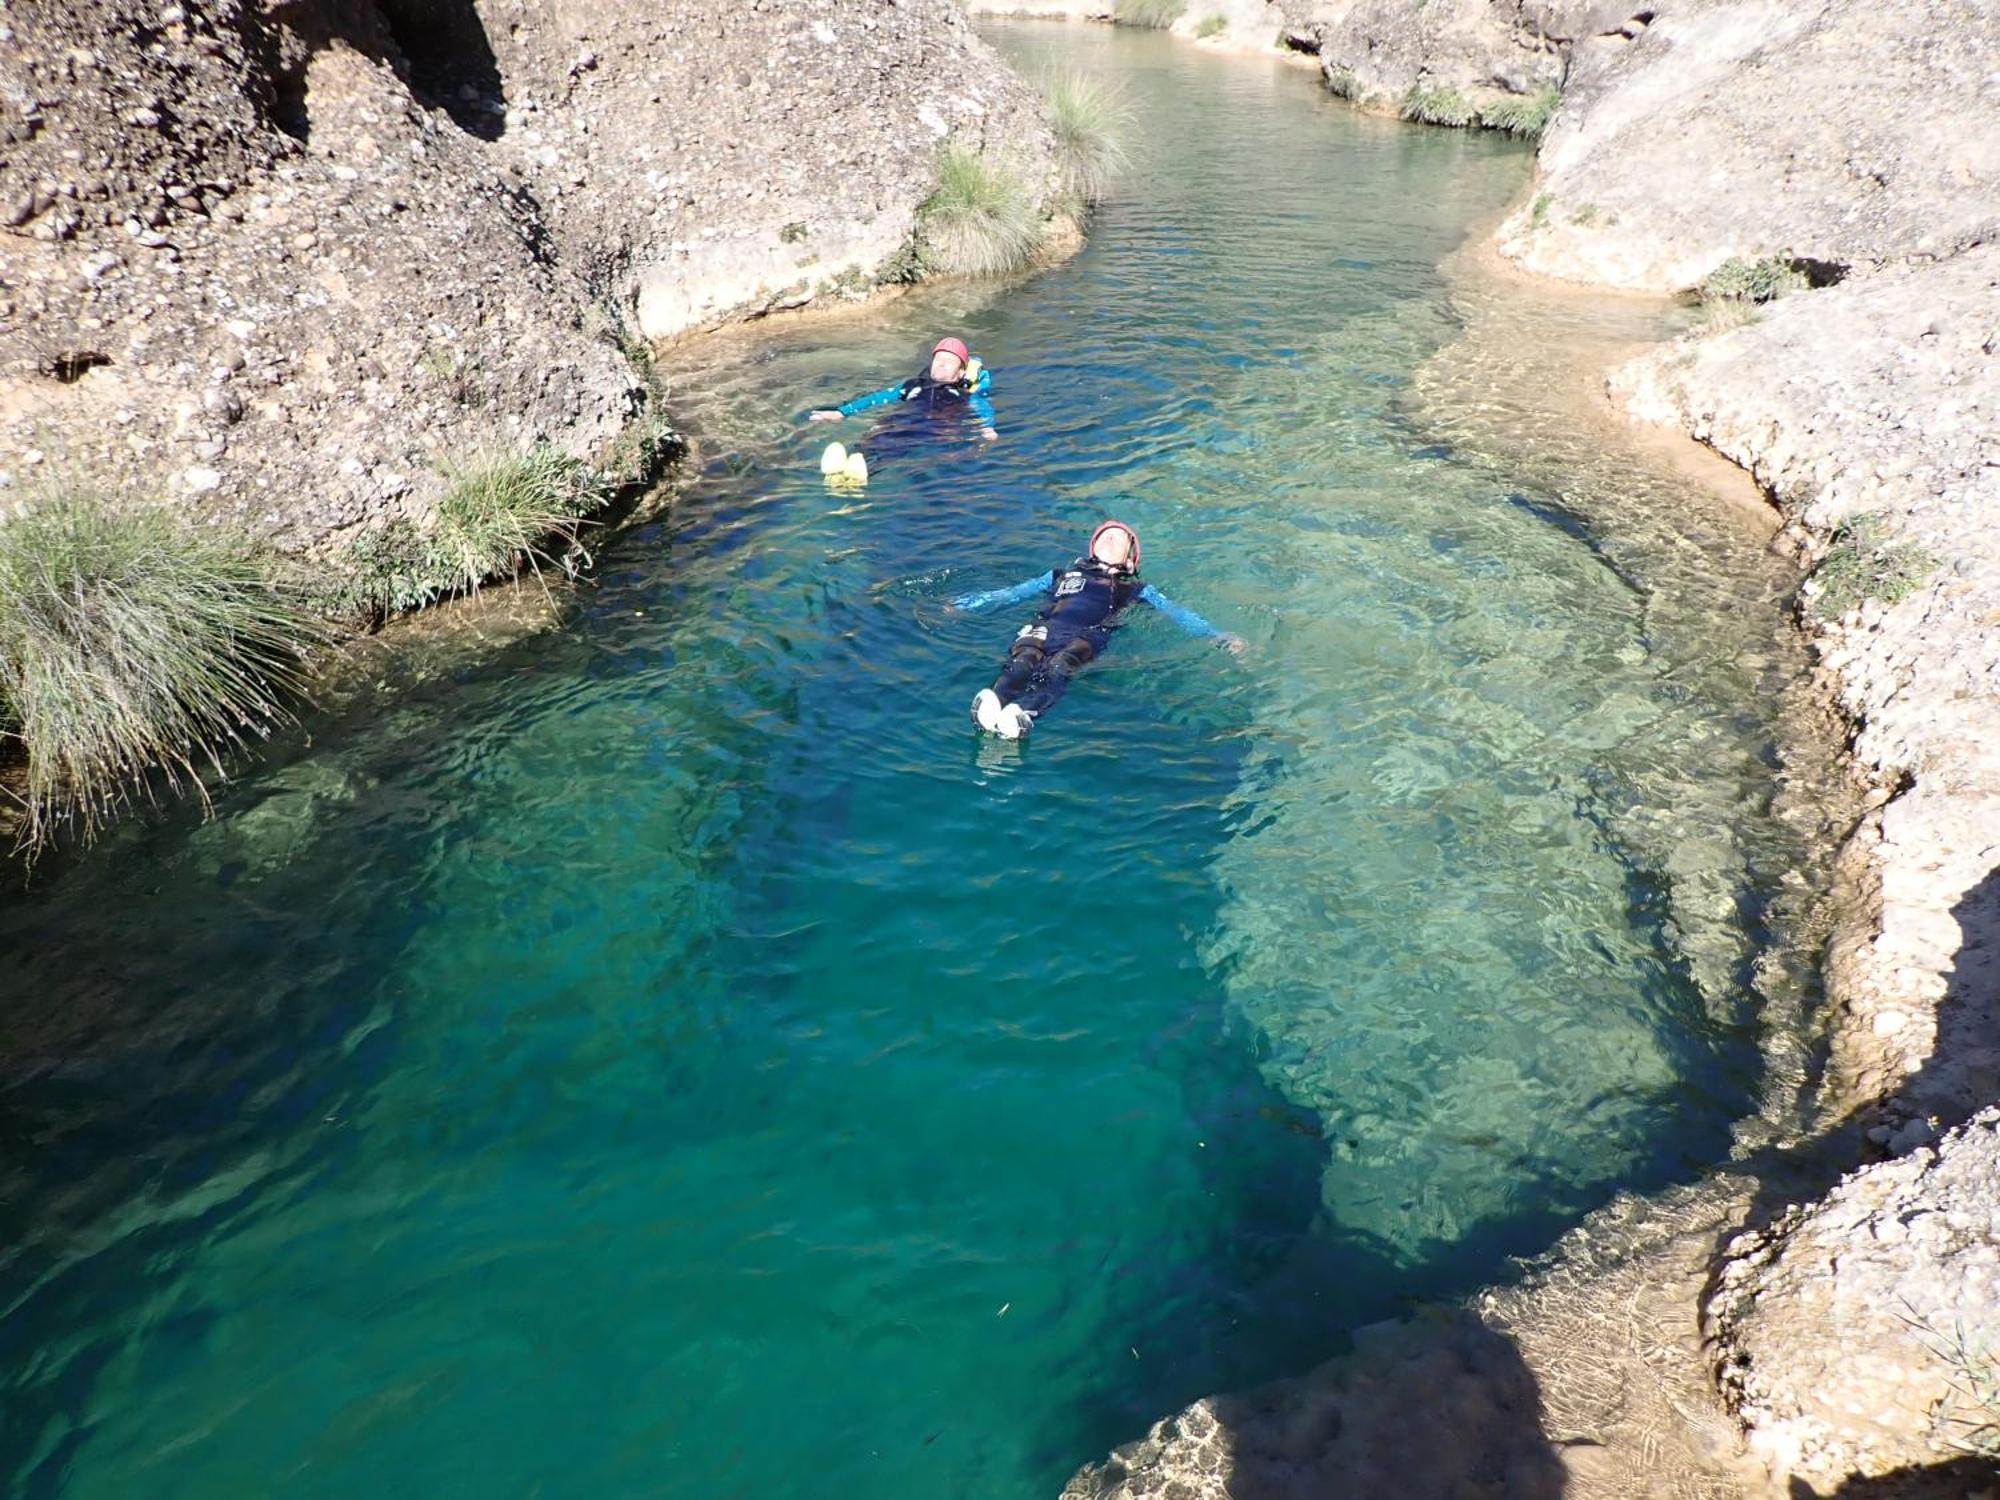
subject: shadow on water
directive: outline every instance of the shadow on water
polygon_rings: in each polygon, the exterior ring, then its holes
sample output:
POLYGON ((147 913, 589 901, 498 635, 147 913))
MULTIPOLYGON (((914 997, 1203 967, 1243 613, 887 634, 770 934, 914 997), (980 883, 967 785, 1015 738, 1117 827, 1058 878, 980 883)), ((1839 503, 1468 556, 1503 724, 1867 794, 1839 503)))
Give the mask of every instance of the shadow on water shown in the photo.
MULTIPOLYGON (((1116 1500, 1156 1493, 1175 1479, 1236 1500, 1305 1500, 1330 1493, 1385 1500, 1415 1494, 1486 1494, 1533 1497, 1626 1492, 1579 1481, 1544 1432, 1541 1391, 1514 1340, 1467 1312, 1430 1309, 1390 1324, 1362 1329, 1350 1350, 1309 1374, 1210 1398, 1194 1411, 1180 1412, 1191 1394, 1155 1382, 1155 1416, 1174 1411, 1159 1436, 1128 1444, 1078 1478, 1072 1496, 1116 1500), (1200 1487, 1204 1476, 1227 1476, 1212 1488, 1200 1487)), ((1753 1185, 1713 1234, 1708 1288, 1687 1287, 1685 1317, 1691 1322, 1713 1292, 1728 1243, 1826 1192, 1841 1175, 1883 1155, 1864 1135, 1886 1104, 1957 1097, 1963 1107, 1941 1119, 1948 1127, 1980 1102, 1961 1067, 1965 1054, 2000 1045, 1995 1023, 1995 964, 2000 958, 2000 868, 1966 893, 1952 909, 1963 936, 1940 1012, 1940 1034, 1950 1041, 1895 1099, 1856 1110, 1798 1144, 1755 1152, 1738 1165, 1753 1185)), ((1798 1500, 1975 1500, 2000 1494, 2000 1463, 1968 1454, 1818 1487, 1794 1477, 1787 1491, 1798 1500)), ((1302 1318, 1344 1293, 1343 1272, 1381 1284, 1407 1279, 1411 1268, 1355 1239, 1330 1234, 1310 1242, 1328 1264, 1284 1267, 1257 1291, 1302 1318)), ((1170 1319, 1145 1334, 1158 1342, 1176 1336, 1170 1319)), ((1618 1378, 1644 1382, 1648 1377, 1636 1363, 1618 1378)), ((1610 1345, 1579 1356, 1618 1359, 1610 1345)), ((1581 1472, 1590 1473, 1587 1442, 1581 1472)))
POLYGON ((167 1386, 173 1355, 145 1348, 198 1350, 227 1314, 217 1301, 176 1284, 176 1270, 326 1187, 368 1170, 362 1120, 383 1083, 404 1066, 413 995, 404 970, 413 942, 446 915, 433 888, 439 853, 477 841, 495 810, 438 770, 473 762, 508 728, 521 673, 552 668, 552 650, 579 672, 584 652, 572 638, 541 635, 476 652, 448 637, 434 651, 405 642, 390 675, 403 679, 386 701, 374 692, 273 747, 257 770, 228 789, 214 822, 191 804, 128 820, 93 849, 59 851, 0 891, 0 1180, 0 1369, 7 1370, 0 1464, 7 1494, 50 1498, 67 1492, 71 1457, 92 1435, 93 1389, 108 1368, 143 1358, 167 1386))
POLYGON ((1790 1500, 1989 1500, 2000 1493, 2000 1462, 1986 1458, 1965 1457, 1929 1465, 1907 1466, 1883 1475, 1851 1478, 1826 1491, 1817 1490, 1801 1479, 1790 1484, 1790 1500))
MULTIPOLYGON (((1704 1307, 1719 1290, 1725 1246, 1741 1232, 1766 1230, 1797 1206, 1822 1196, 1847 1174, 1888 1157, 1889 1151, 1869 1137, 1880 1125, 1914 1119, 1933 1121, 1939 1134, 1961 1124, 2000 1095, 1994 1059, 2000 1056, 2000 867, 1993 868, 1959 897, 1950 910, 1961 939, 1936 1012, 1936 1039, 1927 1060, 1887 1097, 1861 1102, 1836 1118, 1822 1121, 1805 1139, 1755 1152, 1743 1164, 1758 1184, 1745 1211, 1716 1237, 1714 1269, 1702 1298, 1704 1307)), ((1828 1063, 1824 1035, 1810 1075, 1817 1081, 1828 1063)), ((1886 1488, 1883 1495, 1906 1493, 1886 1488)))

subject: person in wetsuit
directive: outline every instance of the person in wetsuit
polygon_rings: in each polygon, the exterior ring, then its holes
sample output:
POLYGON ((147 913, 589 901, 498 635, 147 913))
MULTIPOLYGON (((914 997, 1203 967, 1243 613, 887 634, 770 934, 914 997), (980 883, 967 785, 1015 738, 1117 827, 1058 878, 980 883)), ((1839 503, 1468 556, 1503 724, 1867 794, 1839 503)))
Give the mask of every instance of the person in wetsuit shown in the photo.
POLYGON ((809 415, 812 421, 830 421, 891 404, 932 417, 969 415, 978 420, 980 435, 988 440, 998 437, 995 411, 990 398, 991 374, 981 361, 971 355, 965 341, 948 335, 934 345, 926 372, 852 399, 834 407, 814 409, 809 415))
POLYGON ((1220 631, 1196 612, 1171 601, 1139 577, 1139 539, 1129 524, 1107 519, 1094 530, 1084 557, 1008 588, 958 596, 951 603, 962 610, 1018 602, 1044 590, 1048 598, 1036 616, 1019 630, 999 675, 972 700, 971 715, 981 729, 1013 740, 1027 735, 1035 718, 1061 698, 1073 674, 1102 651, 1123 610, 1136 600, 1153 606, 1192 635, 1213 639, 1233 653, 1243 650, 1242 639, 1220 631))

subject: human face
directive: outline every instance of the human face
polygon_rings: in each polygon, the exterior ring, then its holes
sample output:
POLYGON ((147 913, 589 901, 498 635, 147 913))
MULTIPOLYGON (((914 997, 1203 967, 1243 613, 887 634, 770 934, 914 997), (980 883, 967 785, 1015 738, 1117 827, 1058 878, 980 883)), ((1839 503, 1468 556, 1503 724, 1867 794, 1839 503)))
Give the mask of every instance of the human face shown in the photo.
POLYGON ((933 353, 930 365, 930 374, 932 379, 942 384, 955 383, 960 377, 963 370, 963 364, 957 355, 949 350, 939 350, 933 353))
POLYGON ((1129 533, 1119 527, 1110 527, 1097 537, 1092 553, 1096 560, 1111 568, 1124 568, 1130 560, 1132 548, 1132 539, 1129 533))

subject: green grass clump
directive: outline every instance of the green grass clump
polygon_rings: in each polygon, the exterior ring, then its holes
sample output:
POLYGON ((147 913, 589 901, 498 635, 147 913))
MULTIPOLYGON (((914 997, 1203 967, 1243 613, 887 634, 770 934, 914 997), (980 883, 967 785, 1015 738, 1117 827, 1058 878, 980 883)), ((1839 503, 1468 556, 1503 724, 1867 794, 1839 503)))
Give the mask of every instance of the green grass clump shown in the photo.
POLYGON ((613 486, 647 483, 666 466, 687 453, 688 444, 668 413, 669 391, 650 344, 634 329, 616 304, 604 303, 595 311, 643 390, 640 408, 606 452, 597 455, 596 464, 606 482, 613 486))
POLYGON ((946 142, 938 154, 936 187, 916 212, 924 269, 975 275, 993 275, 1016 269, 1030 259, 1038 239, 1039 219, 1027 187, 1015 170, 960 142, 946 142))
POLYGON ((223 753, 287 720, 286 703, 301 686, 305 654, 321 635, 308 613, 277 586, 271 567, 234 533, 184 524, 161 508, 130 508, 66 489, 39 497, 0 527, 0 735, 16 740, 27 762, 20 846, 33 853, 66 828, 89 840, 158 774, 170 789, 202 788, 199 762, 221 773, 223 753))
POLYGON ((1881 514, 1864 512, 1841 524, 1835 532, 1832 545, 1811 577, 1817 586, 1812 601, 1813 610, 1821 619, 1836 619, 1870 597, 1893 605, 1918 589, 1939 564, 1926 549, 1914 543, 1890 541, 1881 514))
POLYGON ((1339 98, 1360 103, 1363 92, 1358 76, 1351 70, 1342 68, 1326 74, 1326 83, 1329 91, 1339 98))
POLYGON ((474 591, 496 577, 517 578, 524 567, 538 574, 545 564, 571 574, 584 559, 579 542, 580 522, 609 499, 603 479, 593 468, 545 443, 522 455, 483 460, 448 473, 448 486, 427 532, 403 520, 367 532, 350 545, 344 559, 353 578, 350 602, 373 614, 411 610, 450 595, 474 591))
POLYGON ((1515 96, 1482 107, 1479 112, 1482 125, 1533 140, 1538 140, 1554 115, 1559 99, 1559 90, 1549 85, 1533 95, 1515 96))
POLYGON ((1172 25, 1185 11, 1187 0, 1114 0, 1113 19, 1116 24, 1153 29, 1163 29, 1172 25))
POLYGON ((1218 35, 1227 30, 1228 24, 1226 17, 1218 13, 1211 13, 1198 22, 1193 33, 1195 39, 1204 40, 1218 35))
POLYGON ((1453 127, 1462 127, 1474 123, 1479 113, 1477 107, 1463 95, 1448 85, 1433 87, 1418 82, 1412 84, 1400 103, 1400 116, 1407 121, 1453 127))
POLYGON ((1732 300, 1761 303, 1807 288, 1810 284, 1809 277, 1785 257, 1768 257, 1752 261, 1733 256, 1710 274, 1702 284, 1700 293, 1704 300, 1732 300))
POLYGON ((1533 200, 1530 216, 1529 226, 1531 230, 1538 230, 1544 227, 1547 222, 1549 211, 1554 201, 1553 193, 1542 192, 1533 200))
POLYGON ((1905 1298, 1897 1315, 1948 1372, 1945 1395, 1931 1411, 1932 1434, 1947 1448, 1989 1460, 2000 1460, 2000 1354, 1983 1338, 1967 1331, 1962 1319, 1955 1318, 1948 1332, 1918 1313, 1905 1298))
POLYGON ((1072 208, 1085 208, 1101 199, 1112 177, 1127 160, 1121 139, 1133 116, 1121 88, 1106 80, 1071 68, 1052 73, 1043 80, 1042 91, 1052 119, 1059 148, 1059 193, 1072 208))

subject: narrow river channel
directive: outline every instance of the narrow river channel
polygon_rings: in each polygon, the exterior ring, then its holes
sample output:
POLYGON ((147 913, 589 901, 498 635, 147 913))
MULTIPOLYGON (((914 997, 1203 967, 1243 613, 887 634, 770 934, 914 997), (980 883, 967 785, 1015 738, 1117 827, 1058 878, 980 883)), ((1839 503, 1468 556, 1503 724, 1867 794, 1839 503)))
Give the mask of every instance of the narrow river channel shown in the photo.
POLYGON ((1659 640, 1646 589, 1559 500, 1412 418, 1411 383, 1455 329, 1440 263, 1525 182, 1524 146, 1354 116, 1306 73, 1129 33, 996 32, 1031 73, 1060 52, 1123 79, 1136 110, 1131 166, 1077 259, 1003 288, 946 288, 720 345, 677 370, 707 469, 665 518, 610 539, 558 626, 313 732, 228 786, 212 822, 176 813, 50 865, 0 904, 1 1459, 10 1495, 95 1500, 393 1496, 1048 1500, 1077 1465, 1198 1395, 1306 1368, 1361 1324, 1493 1277, 1619 1188, 1683 1178, 1719 1156, 1760 1089, 1757 1020, 1742 983, 1787 835, 1769 815, 1773 702, 1756 688, 1778 615, 1760 576, 1659 640), (1022 612, 952 613, 945 601, 1065 562, 1107 513, 1137 525, 1150 580, 1249 643, 1235 658, 1142 610, 1021 747, 979 738, 965 718, 1022 612), (939 332, 961 331, 993 368, 1001 440, 883 449, 866 491, 829 492, 801 412, 910 370, 939 332))

